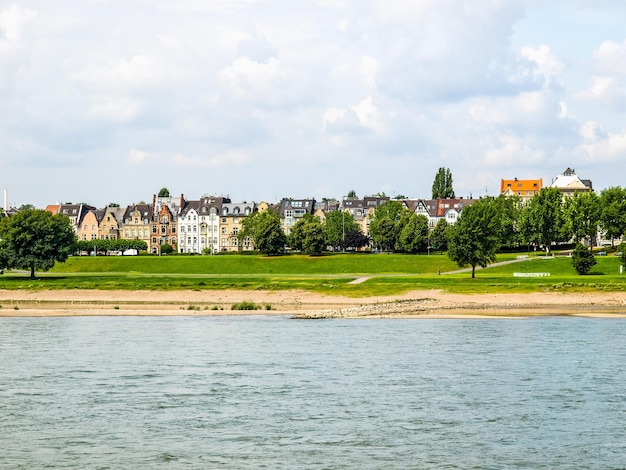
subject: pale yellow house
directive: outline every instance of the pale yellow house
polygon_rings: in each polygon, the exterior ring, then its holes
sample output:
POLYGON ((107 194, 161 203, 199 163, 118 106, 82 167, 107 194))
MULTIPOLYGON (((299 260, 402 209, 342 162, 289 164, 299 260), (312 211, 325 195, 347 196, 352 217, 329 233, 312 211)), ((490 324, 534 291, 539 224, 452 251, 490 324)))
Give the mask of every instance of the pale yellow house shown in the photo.
POLYGON ((120 237, 129 240, 140 240, 145 241, 148 246, 150 241, 151 217, 152 219, 151 206, 148 204, 135 204, 127 206, 123 216, 123 228, 120 233, 120 237))

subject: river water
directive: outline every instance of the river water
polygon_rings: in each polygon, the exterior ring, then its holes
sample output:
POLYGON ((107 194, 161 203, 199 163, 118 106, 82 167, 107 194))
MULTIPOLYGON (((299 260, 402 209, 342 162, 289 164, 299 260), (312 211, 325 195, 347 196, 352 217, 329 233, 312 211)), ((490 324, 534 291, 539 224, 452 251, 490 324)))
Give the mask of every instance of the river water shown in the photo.
POLYGON ((191 317, 102 317, 0 318, 0 469, 58 468, 79 469, 161 468, 295 469, 482 468, 491 469, 626 468, 626 320, 559 317, 516 319, 333 320, 299 321, 283 316, 191 317))

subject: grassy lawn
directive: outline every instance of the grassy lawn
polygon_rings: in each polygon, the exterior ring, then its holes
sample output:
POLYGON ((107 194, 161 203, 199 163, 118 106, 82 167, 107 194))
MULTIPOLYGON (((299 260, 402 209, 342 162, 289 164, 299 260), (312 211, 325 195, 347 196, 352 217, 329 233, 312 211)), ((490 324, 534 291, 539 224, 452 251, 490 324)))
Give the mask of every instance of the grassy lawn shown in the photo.
MULTIPOLYGON (((579 276, 572 266, 570 257, 549 258, 531 257, 524 261, 478 270, 475 279, 471 279, 470 273, 446 274, 459 268, 444 255, 437 254, 425 255, 381 254, 373 255, 337 254, 319 257, 292 255, 283 257, 243 256, 99 257, 76 257, 57 265, 49 273, 37 273, 39 279, 31 281, 25 273, 8 272, 0 277, 0 289, 111 289, 150 290, 215 290, 230 289, 267 290, 301 289, 323 293, 360 297, 376 295, 393 295, 417 289, 437 289, 460 293, 532 292, 617 291, 626 290, 626 275, 619 274, 619 259, 613 256, 597 257, 597 264, 588 275, 579 276), (550 277, 513 277, 516 272, 534 273, 541 272, 550 273, 550 277), (365 282, 352 284, 353 279, 367 277, 365 282)), ((497 261, 516 260, 517 254, 502 254, 497 261)))

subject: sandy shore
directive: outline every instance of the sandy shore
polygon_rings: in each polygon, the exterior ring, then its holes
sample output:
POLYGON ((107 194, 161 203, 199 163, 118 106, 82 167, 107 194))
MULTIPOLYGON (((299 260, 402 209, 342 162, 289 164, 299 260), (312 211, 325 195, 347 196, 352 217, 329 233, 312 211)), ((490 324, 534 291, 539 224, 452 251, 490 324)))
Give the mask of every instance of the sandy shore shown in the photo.
POLYGON ((626 292, 567 293, 499 294, 453 294, 436 290, 414 291, 400 295, 380 297, 352 298, 312 293, 298 290, 288 291, 138 291, 64 290, 37 291, 0 290, 0 316, 83 316, 98 315, 102 316, 217 315, 289 315, 298 318, 358 318, 391 317, 400 318, 513 317, 537 315, 565 315, 626 317, 626 292), (232 305, 243 301, 250 301, 260 306, 260 310, 232 310, 232 305))

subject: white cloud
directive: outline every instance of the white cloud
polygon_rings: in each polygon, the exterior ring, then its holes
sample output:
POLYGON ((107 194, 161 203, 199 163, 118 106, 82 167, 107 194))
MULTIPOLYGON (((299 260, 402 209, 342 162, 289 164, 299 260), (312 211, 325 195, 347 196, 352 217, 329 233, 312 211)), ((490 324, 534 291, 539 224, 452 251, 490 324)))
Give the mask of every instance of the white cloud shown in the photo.
POLYGON ((594 133, 589 142, 580 147, 585 153, 590 161, 596 164, 609 164, 617 162, 622 162, 626 153, 626 132, 610 134, 599 136, 594 133))
POLYGON ((142 178, 120 175, 119 196, 98 193, 91 203, 146 199, 162 186, 178 184, 188 197, 220 190, 242 199, 308 195, 320 190, 335 197, 353 188, 361 195, 381 191, 427 196, 438 166, 451 167, 459 194, 482 193, 487 185, 495 188, 501 177, 552 177, 568 166, 589 171, 596 187, 625 183, 603 163, 620 158, 626 119, 626 43, 611 39, 623 36, 622 25, 616 26, 624 7, 594 5, 592 16, 577 2, 560 2, 557 9, 532 0, 396 0, 314 0, 306 3, 281 0, 138 0, 56 1, 31 0, 0 7, 0 179, 19 184, 24 203, 46 203, 51 199, 78 199, 74 194, 52 197, 45 178, 79 180, 83 172, 109 164, 142 166, 142 178), (585 18, 584 27, 554 28, 555 18, 585 18), (61 173, 40 170, 60 167, 61 173), (142 193, 124 196, 131 188, 142 193))
POLYGON ((528 60, 536 64, 536 69, 532 71, 535 78, 542 78, 548 84, 559 80, 564 70, 564 66, 552 53, 547 45, 542 45, 537 48, 528 47, 524 47, 521 52, 521 55, 528 60))
POLYGON ((206 156, 179 154, 174 155, 174 163, 180 167, 203 168, 210 168, 214 169, 225 168, 230 168, 234 171, 238 167, 246 165, 250 160, 250 156, 247 151, 237 150, 230 150, 221 154, 206 156))
POLYGON ((128 161, 133 164, 141 164, 145 162, 154 156, 151 153, 137 149, 132 149, 128 156, 128 161))
POLYGON ((22 36, 25 25, 32 21, 37 15, 35 10, 28 8, 24 8, 17 5, 13 5, 3 10, 0 10, 0 48, 3 47, 3 43, 17 43, 22 36))

